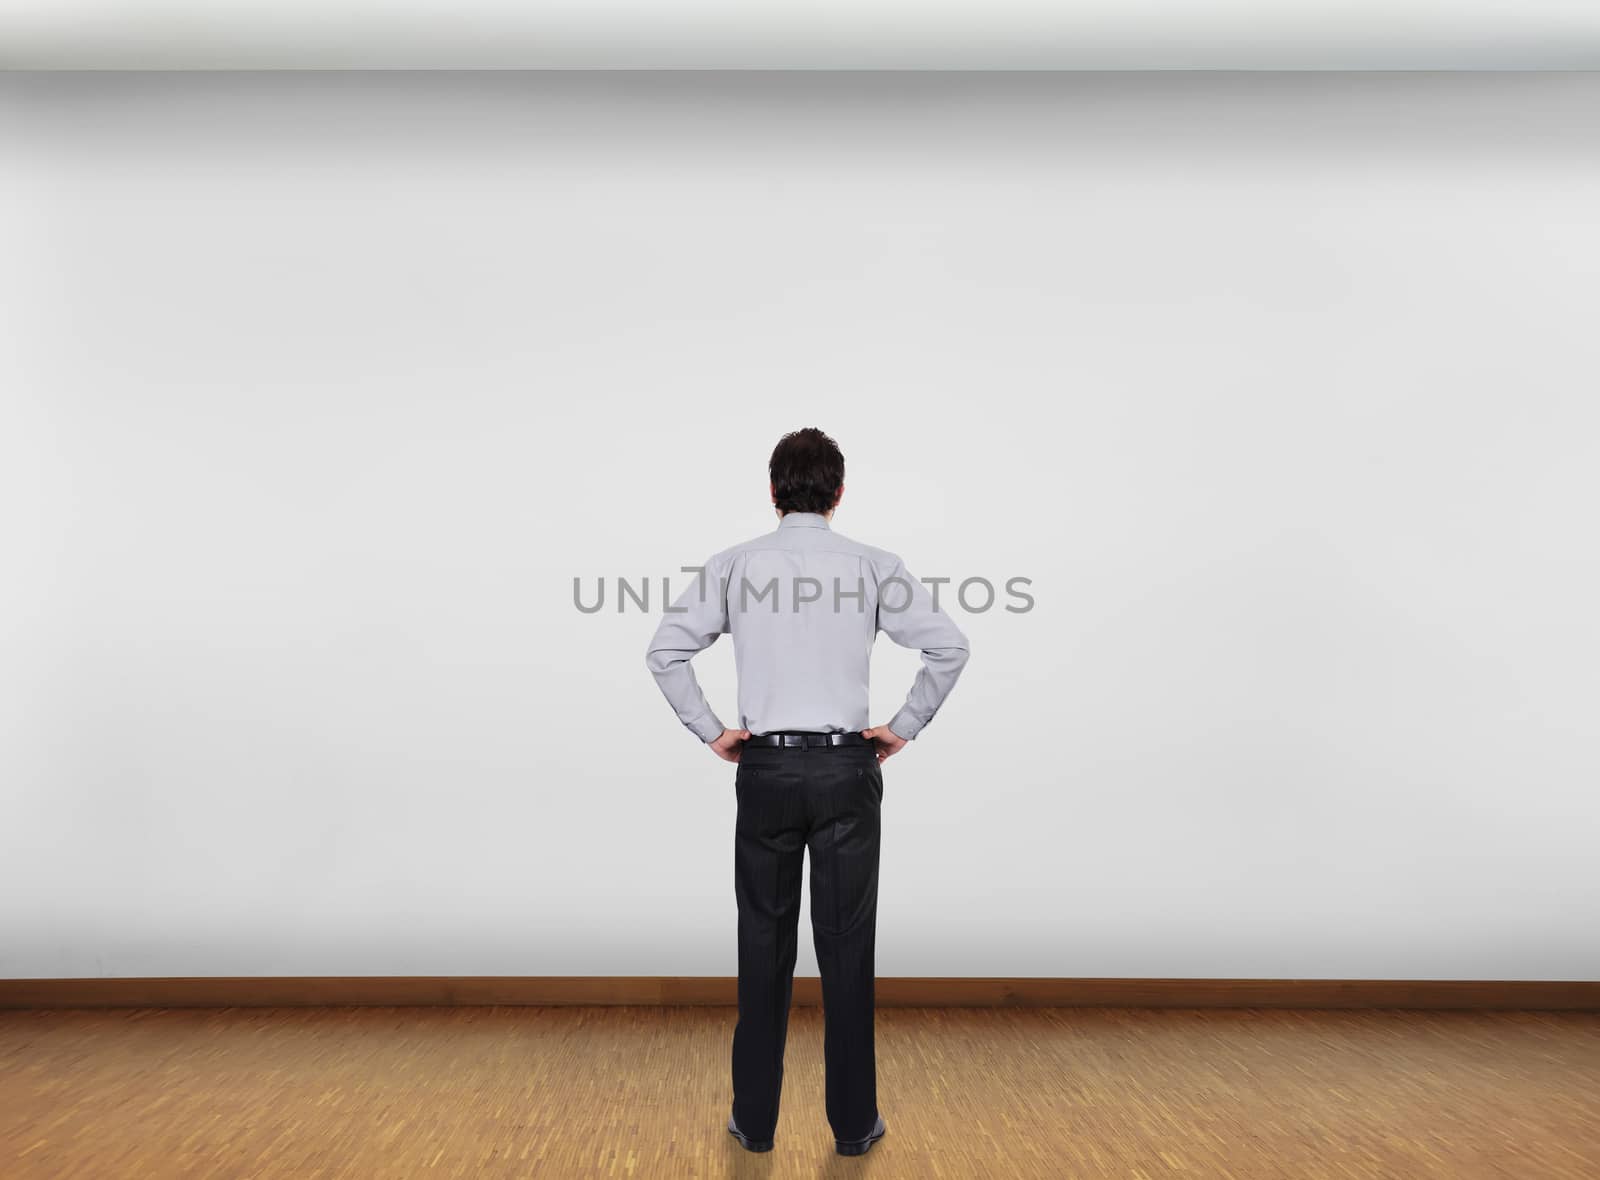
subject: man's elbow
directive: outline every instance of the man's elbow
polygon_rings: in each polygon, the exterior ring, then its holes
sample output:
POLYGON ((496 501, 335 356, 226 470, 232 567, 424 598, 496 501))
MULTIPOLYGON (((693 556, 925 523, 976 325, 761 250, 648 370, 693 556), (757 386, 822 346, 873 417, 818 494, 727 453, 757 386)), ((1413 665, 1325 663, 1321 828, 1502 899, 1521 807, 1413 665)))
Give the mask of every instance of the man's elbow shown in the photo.
POLYGON ((659 646, 652 640, 644 654, 644 660, 647 670, 654 676, 658 677, 665 672, 670 663, 670 653, 665 649, 659 646))
POLYGON ((677 666, 686 662, 694 653, 655 641, 645 651, 645 665, 652 675, 658 678, 668 673, 677 666))
POLYGON ((938 656, 939 662, 952 673, 958 674, 966 665, 970 657, 970 647, 964 637, 961 640, 939 649, 938 656))

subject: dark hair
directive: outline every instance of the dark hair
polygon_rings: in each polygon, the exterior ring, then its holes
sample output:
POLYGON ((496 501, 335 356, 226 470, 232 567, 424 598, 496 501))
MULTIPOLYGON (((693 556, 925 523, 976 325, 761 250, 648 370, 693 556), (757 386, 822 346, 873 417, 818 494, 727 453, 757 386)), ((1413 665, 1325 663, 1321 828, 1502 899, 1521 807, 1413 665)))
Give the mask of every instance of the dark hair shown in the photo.
POLYGON ((805 428, 784 435, 775 447, 769 462, 769 473, 774 493, 774 502, 780 512, 826 513, 834 507, 844 478, 844 458, 834 440, 816 428, 805 428))

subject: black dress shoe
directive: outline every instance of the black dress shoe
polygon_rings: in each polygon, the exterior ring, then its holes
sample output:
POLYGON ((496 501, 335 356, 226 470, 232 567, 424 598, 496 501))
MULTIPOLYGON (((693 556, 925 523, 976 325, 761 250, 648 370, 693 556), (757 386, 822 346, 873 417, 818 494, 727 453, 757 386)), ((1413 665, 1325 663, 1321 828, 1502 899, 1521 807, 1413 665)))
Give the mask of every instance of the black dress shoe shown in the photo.
POLYGON ((773 1149, 773 1140, 758 1141, 745 1136, 738 1128, 732 1115, 730 1115, 727 1128, 730 1133, 735 1136, 745 1149, 752 1152, 766 1152, 773 1149))
POLYGON ((836 1139, 836 1149, 839 1155, 853 1156, 865 1154, 886 1133, 886 1125, 884 1120, 880 1115, 872 1132, 866 1139, 850 1141, 836 1139))

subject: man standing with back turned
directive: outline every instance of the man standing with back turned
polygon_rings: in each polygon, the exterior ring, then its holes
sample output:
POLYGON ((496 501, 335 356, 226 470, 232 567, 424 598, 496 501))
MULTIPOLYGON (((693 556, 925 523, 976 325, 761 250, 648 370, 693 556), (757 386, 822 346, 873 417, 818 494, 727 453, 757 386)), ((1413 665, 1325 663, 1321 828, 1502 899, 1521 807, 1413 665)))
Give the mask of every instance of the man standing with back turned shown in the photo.
POLYGON ((736 770, 735 889, 738 913, 738 1019, 732 1045, 733 1102, 728 1129, 748 1151, 769 1151, 777 1123, 794 967, 804 852, 811 855, 811 920, 822 985, 825 1022, 826 1111, 840 1155, 865 1154, 887 1129, 877 1107, 874 1031, 875 938, 883 761, 903 748, 934 717, 968 660, 968 639, 896 555, 845 538, 829 525, 843 492, 844 459, 833 439, 810 427, 782 437, 770 458, 771 495, 779 520, 776 530, 712 555, 690 587, 667 610, 647 649, 646 664, 682 723, 736 770), (904 704, 885 725, 868 727, 869 652, 879 630, 900 646, 920 649, 923 662, 904 704), (733 635, 740 728, 726 729, 704 698, 689 661, 725 632, 733 635))

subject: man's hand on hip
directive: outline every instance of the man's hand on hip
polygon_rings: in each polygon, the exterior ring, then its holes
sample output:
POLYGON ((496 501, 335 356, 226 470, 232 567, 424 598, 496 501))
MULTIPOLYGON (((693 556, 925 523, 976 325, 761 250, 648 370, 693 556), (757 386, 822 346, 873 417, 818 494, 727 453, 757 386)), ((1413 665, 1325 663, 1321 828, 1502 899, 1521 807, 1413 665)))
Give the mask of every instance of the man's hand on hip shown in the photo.
POLYGON ((862 736, 873 742, 877 759, 880 763, 905 747, 907 743, 906 739, 901 738, 892 732, 886 724, 862 731, 862 736))
POLYGON ((748 730, 734 730, 725 728, 720 736, 707 744, 718 757, 729 762, 739 763, 743 742, 751 736, 748 730))

